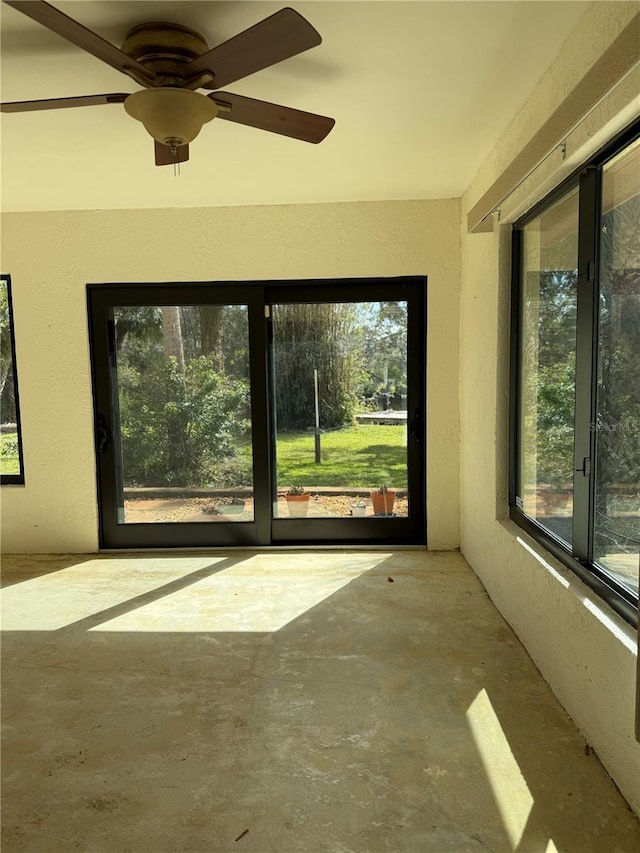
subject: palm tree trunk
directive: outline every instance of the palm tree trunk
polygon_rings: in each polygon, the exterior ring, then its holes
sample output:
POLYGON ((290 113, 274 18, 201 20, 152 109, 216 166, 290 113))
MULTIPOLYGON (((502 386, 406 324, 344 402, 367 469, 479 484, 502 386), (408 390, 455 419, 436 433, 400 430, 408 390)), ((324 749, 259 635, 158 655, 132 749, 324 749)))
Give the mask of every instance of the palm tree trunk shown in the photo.
POLYGON ((162 306, 163 343, 165 358, 175 357, 179 372, 184 375, 185 367, 184 353, 179 306, 162 306))

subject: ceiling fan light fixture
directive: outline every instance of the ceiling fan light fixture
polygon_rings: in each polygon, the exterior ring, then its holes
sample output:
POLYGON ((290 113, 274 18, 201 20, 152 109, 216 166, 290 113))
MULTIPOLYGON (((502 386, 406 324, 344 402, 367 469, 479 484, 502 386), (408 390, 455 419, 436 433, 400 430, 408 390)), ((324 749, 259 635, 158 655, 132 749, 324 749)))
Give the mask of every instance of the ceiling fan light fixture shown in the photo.
POLYGON ((212 120, 217 115, 217 107, 214 101, 206 96, 191 90, 169 87, 143 89, 128 96, 124 102, 124 107, 128 114, 142 123, 149 134, 158 142, 173 148, 188 144, 198 135, 204 124, 212 120))

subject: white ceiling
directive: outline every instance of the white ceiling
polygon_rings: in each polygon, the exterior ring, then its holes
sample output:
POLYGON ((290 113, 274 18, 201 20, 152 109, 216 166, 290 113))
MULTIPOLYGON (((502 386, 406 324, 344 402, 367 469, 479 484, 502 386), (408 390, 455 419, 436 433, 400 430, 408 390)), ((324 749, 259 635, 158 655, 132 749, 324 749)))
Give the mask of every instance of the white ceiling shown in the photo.
MULTIPOLYGON (((230 91, 334 117, 337 124, 325 141, 317 146, 218 120, 206 125, 191 147, 191 158, 175 179, 171 167, 155 168, 152 139, 119 105, 2 115, 2 208, 8 210, 84 209, 201 206, 459 197, 499 136, 558 53, 563 42, 591 3, 577 2, 424 2, 369 2, 318 2, 291 0, 280 2, 155 2, 54 2, 55 6, 120 46, 129 27, 148 20, 173 20, 200 30, 213 47, 290 3, 312 23, 324 39, 318 47, 226 87, 230 91)), ((2 42, 2 101, 135 91, 133 81, 7 6, 0 7, 2 42)))

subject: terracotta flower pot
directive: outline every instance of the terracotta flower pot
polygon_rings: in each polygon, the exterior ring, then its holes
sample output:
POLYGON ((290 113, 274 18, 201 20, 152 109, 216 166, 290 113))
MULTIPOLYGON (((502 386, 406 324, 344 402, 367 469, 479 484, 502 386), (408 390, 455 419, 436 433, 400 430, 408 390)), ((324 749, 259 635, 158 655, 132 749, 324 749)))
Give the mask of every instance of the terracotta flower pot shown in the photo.
POLYGON ((293 518, 307 517, 310 494, 294 495, 289 495, 285 495, 288 507, 289 516, 293 518))
POLYGON ((384 494, 377 491, 372 491, 370 494, 373 506, 374 515, 389 516, 393 514, 393 509, 395 500, 396 492, 395 490, 387 490, 384 494))

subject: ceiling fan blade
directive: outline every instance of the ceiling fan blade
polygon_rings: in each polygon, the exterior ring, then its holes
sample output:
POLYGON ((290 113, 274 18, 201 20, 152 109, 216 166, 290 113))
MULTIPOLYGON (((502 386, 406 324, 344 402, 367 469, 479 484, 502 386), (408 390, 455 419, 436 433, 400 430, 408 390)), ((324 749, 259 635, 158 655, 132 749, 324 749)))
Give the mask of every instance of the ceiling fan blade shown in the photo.
POLYGON ((115 93, 113 94, 96 95, 26 101, 8 102, 0 104, 0 113, 10 113, 58 109, 116 103, 122 103, 128 97, 128 93, 115 93))
POLYGON ((179 146, 176 150, 176 154, 175 159, 171 148, 154 140, 155 148, 155 162, 156 166, 171 165, 178 163, 189 161, 189 145, 179 146))
POLYGON ((320 143, 336 124, 334 119, 267 102, 225 92, 215 92, 207 96, 221 107, 218 113, 218 118, 235 122, 271 132, 313 143, 320 143))
POLYGON ((156 79, 156 75, 138 61, 128 56, 114 45, 46 2, 38 0, 3 0, 4 3, 31 18, 97 58, 126 74, 128 69, 133 69, 151 84, 156 79))
POLYGON ((291 8, 284 8, 250 28, 194 59, 185 68, 189 75, 194 75, 207 70, 214 74, 214 80, 203 88, 219 88, 309 49, 320 44, 322 40, 320 35, 305 18, 291 8))

